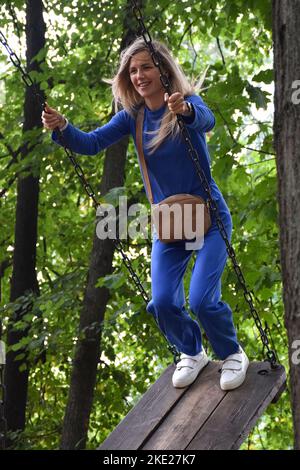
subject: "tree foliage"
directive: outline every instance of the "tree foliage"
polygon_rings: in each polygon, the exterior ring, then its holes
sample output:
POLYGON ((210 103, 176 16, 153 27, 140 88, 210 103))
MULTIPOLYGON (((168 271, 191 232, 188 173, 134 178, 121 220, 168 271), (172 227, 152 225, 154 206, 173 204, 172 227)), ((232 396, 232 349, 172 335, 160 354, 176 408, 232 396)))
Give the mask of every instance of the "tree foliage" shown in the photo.
MULTIPOLYGON (((21 129, 24 88, 20 76, 8 61, 5 51, 0 49, 1 74, 0 153, 0 253, 1 293, 1 313, 5 323, 21 304, 33 302, 33 310, 15 326, 21 329, 31 327, 27 342, 13 347, 28 349, 31 365, 27 412, 27 426, 24 433, 14 435, 14 447, 20 449, 49 449, 58 447, 66 401, 74 348, 77 339, 78 323, 95 224, 93 208, 62 151, 52 143, 48 133, 34 130, 24 136, 21 129), (13 249, 16 195, 15 175, 25 174, 28 162, 40 168, 39 233, 37 251, 37 270, 41 296, 34 299, 26 295, 9 304, 11 262, 13 249), (25 138, 34 140, 38 135, 42 140, 25 160, 20 160, 19 150, 25 138), (41 360, 43 348, 47 350, 45 361, 41 360)), ((232 241, 247 282, 251 286, 262 321, 268 323, 280 361, 288 368, 287 343, 283 320, 276 198, 277 190, 275 158, 272 142, 272 80, 271 2, 267 0, 231 1, 220 0, 177 2, 161 0, 155 3, 145 2, 145 20, 154 37, 167 43, 191 80, 200 76, 208 66, 202 96, 215 113, 218 123, 209 138, 213 174, 232 212, 234 229, 232 241)), ((45 57, 41 72, 33 75, 45 91, 49 104, 65 113, 71 122, 84 130, 91 130, 108 122, 112 98, 110 89, 102 78, 113 76, 116 69, 124 15, 128 15, 124 1, 46 1, 47 47, 40 52, 40 58, 45 57)), ((171 361, 162 338, 145 309, 143 301, 130 282, 120 257, 115 254, 114 273, 98 283, 109 287, 111 293, 102 334, 102 354, 99 364, 93 411, 90 422, 88 448, 96 448, 171 361)), ((292 445, 292 426, 288 391, 284 393, 278 405, 269 407, 242 448, 290 449, 292 445)), ((253 360, 262 359, 262 353, 258 333, 229 262, 223 277, 223 297, 231 305, 240 340, 253 360)), ((24 2, 15 0, 10 2, 1 1, 0 27, 24 60, 24 2)), ((128 148, 125 193, 141 202, 146 201, 132 140, 128 148)), ((132 241, 128 252, 146 288, 150 294, 150 248, 148 242, 132 241)), ((81 157, 80 161, 93 187, 98 188, 103 169, 103 151, 96 157, 81 157)), ((185 281, 186 293, 191 273, 191 262, 185 281)))

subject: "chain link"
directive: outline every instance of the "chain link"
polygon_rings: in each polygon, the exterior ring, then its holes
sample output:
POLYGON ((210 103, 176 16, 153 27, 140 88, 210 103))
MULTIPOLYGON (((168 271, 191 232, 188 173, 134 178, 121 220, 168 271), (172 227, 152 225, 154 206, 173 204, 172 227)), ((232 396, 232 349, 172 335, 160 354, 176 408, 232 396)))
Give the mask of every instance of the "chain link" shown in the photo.
MULTIPOLYGON (((99 205, 95 193, 91 185, 86 180, 83 169, 76 160, 74 153, 69 149, 68 149, 62 132, 57 128, 55 128, 60 143, 71 162, 78 177, 84 189, 88 196, 93 202, 96 209, 99 205)), ((0 41, 6 49, 13 64, 19 71, 25 84, 30 87, 32 87, 33 92, 44 110, 45 108, 45 102, 39 94, 35 84, 27 72, 23 68, 19 59, 10 47, 3 33, 0 30, 0 41)), ((138 291, 141 295, 146 305, 150 300, 139 278, 133 268, 131 262, 126 254, 122 241, 118 237, 113 240, 115 248, 122 256, 122 260, 128 271, 138 291)), ((178 363, 180 359, 180 353, 175 345, 170 344, 167 338, 160 328, 157 320, 154 315, 153 317, 159 330, 162 334, 167 344, 167 346, 174 359, 174 363, 178 363)))
MULTIPOLYGON (((216 222, 221 235, 226 245, 227 252, 233 264, 233 267, 239 282, 244 292, 244 297, 250 309, 251 314, 259 331, 263 345, 263 349, 267 348, 266 360, 269 361, 272 368, 278 368, 275 352, 271 350, 268 335, 268 331, 267 327, 264 329, 260 318, 257 311, 254 306, 251 292, 248 290, 241 268, 237 262, 234 249, 230 243, 222 220, 220 216, 218 207, 212 195, 210 186, 205 174, 200 165, 198 153, 194 148, 188 131, 185 125, 183 117, 177 113, 177 120, 184 139, 187 144, 189 155, 194 163, 197 174, 199 176, 202 186, 206 193, 208 205, 216 222)), ((143 37, 148 48, 154 64, 159 69, 160 75, 160 80, 169 96, 171 95, 171 84, 167 75, 163 73, 161 61, 153 45, 151 36, 144 23, 141 11, 135 0, 131 0, 132 4, 132 10, 140 26, 140 33, 143 37)))

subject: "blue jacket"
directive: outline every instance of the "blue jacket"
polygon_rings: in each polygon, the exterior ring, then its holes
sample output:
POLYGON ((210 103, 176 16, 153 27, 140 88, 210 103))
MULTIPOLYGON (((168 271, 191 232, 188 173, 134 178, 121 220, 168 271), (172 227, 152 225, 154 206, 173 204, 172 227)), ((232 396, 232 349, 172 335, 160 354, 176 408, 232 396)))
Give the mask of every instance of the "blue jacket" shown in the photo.
MULTIPOLYGON (((145 144, 153 137, 143 133, 144 152, 153 194, 154 204, 171 195, 182 193, 197 194, 207 199, 206 194, 196 173, 194 165, 189 155, 186 143, 179 136, 175 139, 169 136, 152 155, 148 154, 145 144)), ((77 154, 94 155, 116 142, 125 136, 131 134, 136 147, 136 122, 125 110, 121 110, 113 116, 108 123, 90 132, 83 132, 69 123, 63 133, 67 146, 77 154)), ((191 117, 183 117, 191 137, 192 142, 199 156, 201 165, 211 186, 213 197, 217 199, 222 198, 220 191, 211 175, 210 164, 210 158, 206 142, 205 133, 210 131, 215 126, 215 119, 213 113, 199 96, 194 95, 185 97, 192 105, 194 112, 191 117)), ((159 110, 152 111, 145 105, 143 131, 154 130, 159 127, 166 105, 165 103, 159 110)), ((52 139, 58 143, 58 136, 55 130, 52 134, 52 139)))

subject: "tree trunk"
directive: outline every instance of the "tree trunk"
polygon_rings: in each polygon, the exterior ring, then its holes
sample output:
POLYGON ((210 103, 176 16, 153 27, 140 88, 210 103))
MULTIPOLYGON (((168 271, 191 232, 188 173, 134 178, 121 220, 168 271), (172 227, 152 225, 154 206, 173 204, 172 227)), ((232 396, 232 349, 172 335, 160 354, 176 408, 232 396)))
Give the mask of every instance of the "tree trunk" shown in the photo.
MULTIPOLYGON (((95 288, 95 284, 98 278, 111 273, 114 251, 114 245, 112 240, 99 240, 95 233, 94 238, 86 289, 80 320, 80 331, 88 329, 87 339, 79 339, 76 347, 69 394, 64 420, 61 444, 61 449, 81 449, 85 447, 96 379, 97 367, 101 353, 101 331, 99 327, 104 318, 107 303, 109 299, 109 291, 105 288, 95 288), (98 328, 89 327, 96 324, 98 328)), ((124 186, 124 172, 128 142, 127 136, 116 144, 108 148, 106 152, 103 175, 101 186, 101 194, 105 194, 114 187, 124 186)), ((127 33, 122 40, 121 50, 135 39, 135 34, 127 23, 128 19, 131 15, 126 15, 124 29, 127 33)))
MULTIPOLYGON (((14 249, 10 299, 12 301, 27 293, 33 293, 38 294, 38 286, 35 268, 36 262, 37 222, 38 213, 39 179, 35 172, 35 177, 31 174, 23 178, 18 177, 14 249)), ((25 424, 25 414, 27 398, 28 378, 28 368, 20 372, 19 368, 25 361, 14 360, 22 351, 8 351, 5 372, 6 395, 5 412, 9 431, 24 430, 25 424)), ((27 0, 26 5, 26 32, 27 50, 26 54, 27 64, 27 71, 38 70, 38 64, 35 62, 31 64, 31 59, 45 46, 45 26, 42 11, 42 0, 27 0)), ((24 132, 35 127, 41 127, 40 110, 34 97, 32 90, 26 87, 24 109, 24 123, 23 128, 24 132)), ((9 321, 7 336, 8 348, 19 342, 29 332, 14 330, 14 323, 24 315, 24 309, 20 308, 9 321)), ((22 149, 22 158, 24 159, 29 151, 26 144, 22 149)))
POLYGON ((290 380, 292 406, 294 429, 294 448, 300 450, 300 370, 299 359, 300 321, 300 240, 300 163, 300 94, 294 87, 300 88, 295 81, 300 79, 300 43, 299 38, 300 16, 300 0, 273 0, 273 27, 274 49, 275 87, 275 114, 274 129, 277 160, 279 213, 281 259, 283 280, 283 296, 285 312, 285 325, 287 329, 289 346, 290 380), (297 348, 299 354, 295 354, 297 348))

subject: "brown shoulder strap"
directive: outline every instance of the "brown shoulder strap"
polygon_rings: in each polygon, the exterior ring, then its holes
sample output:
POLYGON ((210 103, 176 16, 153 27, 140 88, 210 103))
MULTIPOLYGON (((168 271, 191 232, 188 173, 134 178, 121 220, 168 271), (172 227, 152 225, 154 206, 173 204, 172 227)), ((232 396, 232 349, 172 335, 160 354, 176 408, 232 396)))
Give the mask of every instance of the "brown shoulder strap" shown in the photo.
POLYGON ((153 204, 153 196, 150 182, 146 163, 143 150, 143 129, 144 113, 145 109, 143 105, 139 110, 137 115, 136 124, 136 141, 137 149, 141 167, 144 177, 146 188, 146 190, 150 203, 153 204))

